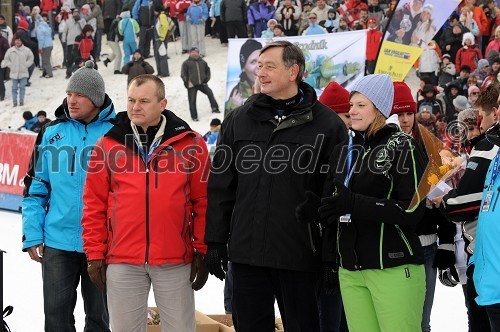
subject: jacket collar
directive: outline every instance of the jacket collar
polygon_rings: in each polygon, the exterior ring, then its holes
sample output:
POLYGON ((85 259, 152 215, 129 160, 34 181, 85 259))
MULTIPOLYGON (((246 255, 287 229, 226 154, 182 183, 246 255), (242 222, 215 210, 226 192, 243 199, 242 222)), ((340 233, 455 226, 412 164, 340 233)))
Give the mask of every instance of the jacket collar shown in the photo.
MULTIPOLYGON (((115 111, 114 106, 111 100, 107 94, 105 94, 105 99, 103 104, 100 108, 100 111, 94 119, 90 123, 98 121, 108 121, 113 122, 115 119, 115 111)), ((80 121, 72 119, 70 116, 66 98, 64 98, 63 102, 58 108, 58 110, 62 108, 66 116, 65 119, 70 121, 74 121, 80 123, 80 121)))
MULTIPOLYGON (((264 122, 265 121, 269 121, 274 119, 274 115, 272 106, 271 97, 262 93, 260 93, 253 98, 248 101, 253 105, 248 111, 248 115, 252 118, 258 121, 264 122)), ((317 101, 317 96, 315 90, 308 84, 304 82, 300 82, 298 89, 302 92, 303 96, 302 101, 292 108, 289 116, 296 115, 309 111, 310 111, 317 101)))
MULTIPOLYGON (((186 122, 169 110, 165 110, 161 113, 166 120, 162 139, 161 140, 160 145, 166 142, 172 142, 182 138, 188 135, 196 135, 186 122)), ((133 132, 130 119, 129 119, 126 111, 117 113, 115 125, 103 136, 112 138, 120 143, 125 145, 131 149, 136 150, 132 139, 126 139, 127 136, 133 137, 133 132)))

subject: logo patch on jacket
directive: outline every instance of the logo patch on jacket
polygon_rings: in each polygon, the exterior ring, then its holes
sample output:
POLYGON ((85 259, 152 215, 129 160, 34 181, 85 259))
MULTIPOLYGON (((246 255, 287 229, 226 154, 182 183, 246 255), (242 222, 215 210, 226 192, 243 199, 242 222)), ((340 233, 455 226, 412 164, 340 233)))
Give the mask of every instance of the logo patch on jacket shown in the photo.
POLYGON ((478 165, 478 163, 470 161, 467 164, 466 168, 473 170, 477 170, 476 169, 478 165))
POLYGON ((62 139, 63 137, 64 139, 64 133, 58 133, 48 139, 49 144, 52 144, 57 141, 62 139))
POLYGON ((404 257, 404 253, 402 252, 397 252, 393 253, 388 253, 388 257, 392 259, 402 258, 404 257))

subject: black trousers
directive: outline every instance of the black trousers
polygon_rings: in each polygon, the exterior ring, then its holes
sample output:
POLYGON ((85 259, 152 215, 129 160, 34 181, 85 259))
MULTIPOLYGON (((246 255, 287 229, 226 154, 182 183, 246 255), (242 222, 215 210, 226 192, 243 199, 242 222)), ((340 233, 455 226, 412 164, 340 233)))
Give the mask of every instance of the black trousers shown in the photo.
POLYGON ((154 32, 153 27, 140 26, 139 37, 139 48, 144 58, 146 58, 150 57, 150 53, 151 43, 153 39, 154 35, 154 32))
POLYGON ((225 22, 226 29, 228 38, 235 38, 237 34, 238 38, 248 38, 246 26, 244 22, 242 21, 227 21, 229 22, 225 22))
POLYGON ((212 111, 218 110, 218 105, 213 93, 206 83, 189 88, 188 89, 188 99, 190 111, 192 119, 198 118, 196 103, 197 93, 199 91, 205 94, 209 99, 212 111))
POLYGON ((491 330, 487 312, 485 307, 480 306, 476 303, 475 299, 478 295, 475 288, 474 282, 472 277, 474 269, 474 265, 473 264, 468 267, 467 272, 466 296, 468 306, 469 326, 469 332, 490 332, 491 330))
POLYGON ((500 304, 495 304, 491 305, 485 306, 488 316, 492 332, 500 332, 500 304))
POLYGON ((272 268, 251 266, 232 262, 233 280, 233 293, 232 302, 233 318, 237 332, 275 332, 275 322, 274 301, 277 301, 284 327, 287 332, 302 331, 319 332, 319 317, 315 290, 317 278, 317 273, 286 270, 272 268))

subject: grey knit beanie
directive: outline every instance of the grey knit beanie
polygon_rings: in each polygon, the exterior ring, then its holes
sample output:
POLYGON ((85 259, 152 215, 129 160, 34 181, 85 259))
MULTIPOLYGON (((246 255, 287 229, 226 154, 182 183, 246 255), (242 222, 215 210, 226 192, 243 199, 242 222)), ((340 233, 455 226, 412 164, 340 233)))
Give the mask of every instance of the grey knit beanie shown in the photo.
POLYGON ((104 81, 102 77, 97 70, 94 69, 94 62, 90 60, 86 61, 84 66, 77 70, 71 77, 68 85, 65 92, 74 92, 88 97, 93 103, 96 107, 100 107, 104 104, 105 94, 105 86, 104 81))
POLYGON ((372 74, 366 76, 359 80, 351 87, 350 92, 351 97, 354 92, 359 92, 369 99, 382 114, 387 119, 391 113, 394 96, 394 89, 392 81, 389 75, 385 74, 372 74))

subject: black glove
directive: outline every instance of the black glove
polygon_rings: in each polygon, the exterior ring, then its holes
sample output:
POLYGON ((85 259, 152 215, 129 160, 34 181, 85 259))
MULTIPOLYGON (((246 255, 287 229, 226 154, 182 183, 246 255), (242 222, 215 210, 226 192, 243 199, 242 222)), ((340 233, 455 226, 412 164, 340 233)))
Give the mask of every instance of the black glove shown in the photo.
POLYGON ((343 183, 336 179, 334 179, 333 184, 335 188, 333 194, 329 197, 325 197, 321 199, 321 204, 318 210, 320 217, 326 220, 330 223, 335 219, 339 217, 348 213, 352 212, 353 209, 355 196, 343 183))
POLYGON ((433 268, 437 268, 441 270, 444 270, 453 266, 454 266, 455 262, 455 255, 454 251, 443 249, 438 248, 437 252, 436 252, 433 264, 433 268))
POLYGON ((192 284, 192 289, 196 291, 200 290, 205 284, 208 278, 208 272, 205 261, 205 255, 198 253, 193 254, 193 259, 191 265, 190 277, 190 281, 192 284))
POLYGON ((323 290, 325 294, 329 295, 333 294, 340 289, 338 272, 336 268, 335 264, 329 262, 327 263, 323 263, 322 270, 322 274, 323 290))
POLYGON ((88 261, 87 266, 87 271, 92 282, 95 286, 95 287, 99 289, 103 289, 105 288, 106 280, 106 267, 105 260, 91 260, 93 261, 88 261))
POLYGON ((444 286, 451 287, 455 287, 459 282, 459 277, 457 272, 454 266, 451 267, 443 270, 439 270, 438 273, 439 280, 444 286))
POLYGON ((220 280, 224 280, 225 276, 225 272, 227 272, 228 268, 228 257, 227 248, 226 244, 216 243, 208 244, 208 246, 206 257, 206 265, 209 272, 220 280))
POLYGON ((295 215, 298 222, 304 224, 311 223, 309 222, 319 221, 319 216, 318 209, 320 205, 321 201, 320 197, 310 190, 305 192, 306 199, 296 207, 295 211, 295 215))

